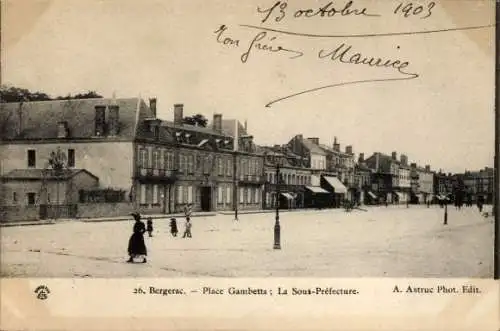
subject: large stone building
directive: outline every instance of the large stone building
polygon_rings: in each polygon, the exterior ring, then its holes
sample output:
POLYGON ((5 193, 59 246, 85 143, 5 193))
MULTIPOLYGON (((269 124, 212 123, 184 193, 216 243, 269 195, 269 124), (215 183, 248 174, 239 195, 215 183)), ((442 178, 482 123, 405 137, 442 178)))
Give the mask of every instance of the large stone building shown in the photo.
POLYGON ((485 202, 489 203, 493 203, 494 187, 494 168, 486 167, 478 171, 465 171, 462 175, 465 187, 466 193, 471 199, 473 201, 477 201, 478 196, 482 196, 485 202))
MULTIPOLYGON (((179 104, 174 105, 174 122, 157 119, 157 100, 152 98, 147 105, 141 98, 113 99, 95 99, 63 100, 1 104, 0 120, 1 132, 0 153, 2 162, 0 166, 2 178, 10 184, 9 193, 2 184, 2 210, 12 206, 13 200, 12 183, 18 174, 29 172, 44 174, 51 169, 51 155, 58 150, 64 155, 64 169, 82 171, 98 181, 99 190, 119 192, 121 197, 111 206, 78 204, 78 210, 67 216, 116 216, 135 210, 145 213, 171 213, 181 211, 186 204, 192 203, 195 210, 259 209, 261 205, 263 174, 263 158, 251 150, 252 144, 241 138, 236 146, 233 136, 222 130, 222 115, 216 114, 211 128, 183 124, 183 106, 179 104), (239 192, 234 189, 241 183, 239 192), (238 164, 233 163, 236 155, 238 164)), ((57 202, 52 194, 49 201, 40 201, 44 181, 41 177, 38 181, 39 189, 22 198, 17 194, 16 208, 23 208, 22 202, 32 201, 33 195, 38 204, 65 205, 69 202, 61 197, 57 202)), ((83 184, 73 190, 81 191, 90 189, 83 184)))
POLYGON ((260 149, 264 155, 265 164, 264 169, 266 178, 265 189, 265 197, 263 207, 267 209, 275 208, 278 201, 281 209, 307 208, 306 190, 315 190, 310 188, 312 173, 310 168, 308 168, 308 159, 294 153, 286 146, 276 145, 272 147, 262 146, 260 149), (277 196, 277 191, 278 179, 276 173, 278 163, 280 166, 280 174, 279 185, 280 197, 277 196))
POLYGON ((365 160, 365 164, 372 170, 372 187, 375 193, 381 202, 394 203, 399 202, 399 197, 396 192, 399 187, 399 168, 400 164, 394 154, 392 157, 378 152, 376 152, 365 160))

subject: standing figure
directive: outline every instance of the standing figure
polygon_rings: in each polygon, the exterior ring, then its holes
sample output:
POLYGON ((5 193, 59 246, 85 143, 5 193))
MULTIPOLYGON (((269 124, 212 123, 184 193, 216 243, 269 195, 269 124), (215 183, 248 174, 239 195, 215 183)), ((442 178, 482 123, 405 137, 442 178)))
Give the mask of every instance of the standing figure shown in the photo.
POLYGON ((184 208, 184 212, 186 219, 190 217, 192 213, 192 205, 190 204, 186 204, 184 208))
POLYGON ((477 201, 477 206, 479 210, 479 212, 482 212, 484 201, 482 196, 478 196, 477 201))
POLYGON ((177 223, 175 218, 171 218, 170 221, 170 231, 173 237, 176 237, 178 232, 177 223))
POLYGON ((147 219, 147 231, 149 235, 149 237, 152 237, 153 228, 153 224, 152 219, 153 218, 149 217, 147 219))
POLYGON ((190 221, 190 217, 188 216, 186 217, 185 230, 183 236, 183 238, 187 238, 185 237, 191 238, 191 231, 192 223, 190 221))
POLYGON ((147 254, 147 251, 144 240, 144 234, 146 230, 145 224, 141 221, 141 217, 139 213, 132 213, 131 215, 135 218, 135 223, 133 229, 133 233, 129 240, 128 248, 129 260, 126 262, 133 263, 135 258, 143 256, 143 263, 147 262, 146 258, 147 254))

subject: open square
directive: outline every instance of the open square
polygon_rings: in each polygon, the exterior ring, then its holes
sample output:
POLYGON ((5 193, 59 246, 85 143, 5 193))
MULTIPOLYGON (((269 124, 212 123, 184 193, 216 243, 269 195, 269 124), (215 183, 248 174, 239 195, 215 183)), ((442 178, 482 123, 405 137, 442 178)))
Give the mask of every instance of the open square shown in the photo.
MULTIPOLYGON (((444 209, 437 206, 401 206, 369 207, 366 212, 357 210, 347 213, 342 209, 315 210, 280 213, 282 250, 273 250, 274 213, 242 214, 237 222, 232 215, 192 218, 194 237, 183 239, 184 220, 178 217, 179 235, 174 238, 169 231, 169 217, 154 220, 154 231, 152 239, 145 235, 148 257, 148 263, 127 264, 127 243, 132 230, 133 220, 112 222, 85 222, 71 221, 48 225, 2 228, 2 251, 1 268, 3 277, 468 277, 493 278, 493 258, 494 222, 492 217, 483 217, 475 207, 457 209, 448 207, 448 225, 443 225, 444 209)), ((491 205, 484 210, 491 210, 491 205)))

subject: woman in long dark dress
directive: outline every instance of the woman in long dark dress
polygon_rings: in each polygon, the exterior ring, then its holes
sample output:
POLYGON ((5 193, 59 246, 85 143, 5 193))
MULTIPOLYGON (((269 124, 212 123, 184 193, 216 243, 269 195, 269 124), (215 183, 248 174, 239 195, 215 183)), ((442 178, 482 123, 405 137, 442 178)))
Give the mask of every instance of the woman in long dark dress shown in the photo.
POLYGON ((147 263, 146 257, 147 255, 147 251, 144 240, 144 234, 146 230, 145 224, 141 220, 140 214, 136 213, 131 214, 135 218, 135 223, 133 229, 133 233, 129 240, 128 249, 128 253, 130 257, 127 262, 132 263, 134 258, 141 256, 143 257, 143 263, 147 263))

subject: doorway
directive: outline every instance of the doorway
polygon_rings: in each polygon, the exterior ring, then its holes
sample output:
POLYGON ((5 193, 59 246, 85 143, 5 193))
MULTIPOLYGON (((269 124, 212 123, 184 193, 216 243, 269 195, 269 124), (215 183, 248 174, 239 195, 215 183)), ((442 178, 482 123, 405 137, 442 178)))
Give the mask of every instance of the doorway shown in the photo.
POLYGON ((207 186, 203 187, 201 187, 201 210, 204 211, 210 211, 211 209, 211 187, 207 186))

